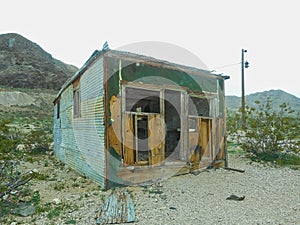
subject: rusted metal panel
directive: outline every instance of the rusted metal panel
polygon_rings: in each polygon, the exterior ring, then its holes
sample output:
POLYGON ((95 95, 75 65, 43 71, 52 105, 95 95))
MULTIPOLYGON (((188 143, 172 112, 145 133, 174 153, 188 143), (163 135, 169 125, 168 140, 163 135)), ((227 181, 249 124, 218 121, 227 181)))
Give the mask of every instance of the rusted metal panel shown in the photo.
MULTIPOLYGON (((103 84, 103 60, 99 59, 84 72, 76 84, 76 88, 80 88, 80 116, 75 118, 73 113, 73 85, 69 85, 61 94, 60 103, 60 119, 55 119, 54 126, 55 152, 59 159, 65 162, 74 169, 98 182, 102 186, 104 187, 105 168, 105 147, 104 138, 105 134, 104 117, 104 108, 103 99, 104 95, 103 84)), ((53 113, 57 115, 57 110, 53 113)))
POLYGON ((73 120, 73 128, 75 140, 78 150, 76 153, 76 169, 97 181, 100 185, 104 187, 105 169, 105 143, 104 138, 105 134, 104 117, 104 108, 103 99, 104 95, 103 82, 103 59, 99 59, 83 73, 80 81, 81 113, 81 117, 77 118, 73 120))

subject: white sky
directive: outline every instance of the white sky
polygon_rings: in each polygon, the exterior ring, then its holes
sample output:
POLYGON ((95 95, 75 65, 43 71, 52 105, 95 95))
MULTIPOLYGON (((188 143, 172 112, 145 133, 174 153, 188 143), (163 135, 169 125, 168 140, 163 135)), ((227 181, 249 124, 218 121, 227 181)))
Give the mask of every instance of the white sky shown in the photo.
POLYGON ((244 57, 250 64, 250 68, 245 70, 245 82, 246 94, 273 89, 281 89, 300 97, 300 82, 298 69, 300 49, 300 14, 297 0, 274 1, 268 0, 254 0, 250 1, 238 0, 187 0, 183 1, 155 0, 150 1, 142 0, 109 0, 105 1, 97 0, 86 0, 82 1, 68 0, 1 0, 0 17, 0 34, 12 32, 20 34, 38 44, 54 57, 67 63, 81 67, 95 49, 101 49, 104 42, 108 41, 110 48, 115 49, 135 42, 148 41, 156 41, 165 42, 185 48, 197 56, 211 69, 219 68, 216 70, 232 77, 226 81, 226 95, 232 94, 240 96, 241 70, 239 63, 241 59, 241 49, 244 48, 248 50, 244 57), (232 64, 237 64, 229 67, 218 68, 232 64))

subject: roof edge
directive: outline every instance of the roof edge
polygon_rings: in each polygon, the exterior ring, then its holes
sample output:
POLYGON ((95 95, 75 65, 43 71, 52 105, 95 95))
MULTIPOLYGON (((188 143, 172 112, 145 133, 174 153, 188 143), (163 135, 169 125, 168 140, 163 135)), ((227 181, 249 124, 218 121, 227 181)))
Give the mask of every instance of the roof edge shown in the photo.
POLYGON ((80 69, 70 78, 65 82, 56 96, 53 102, 54 104, 66 88, 72 83, 81 75, 85 72, 88 68, 98 57, 106 55, 109 57, 113 57, 113 56, 117 57, 130 59, 135 61, 139 60, 139 62, 146 62, 144 61, 151 62, 161 64, 162 66, 166 66, 171 68, 172 69, 178 69, 182 70, 186 72, 199 73, 204 73, 207 75, 213 76, 217 78, 218 79, 223 79, 225 80, 230 78, 229 76, 225 75, 215 74, 211 71, 194 67, 182 65, 164 60, 159 59, 149 56, 142 55, 134 53, 123 51, 107 49, 102 49, 101 51, 97 50, 96 49, 80 69))

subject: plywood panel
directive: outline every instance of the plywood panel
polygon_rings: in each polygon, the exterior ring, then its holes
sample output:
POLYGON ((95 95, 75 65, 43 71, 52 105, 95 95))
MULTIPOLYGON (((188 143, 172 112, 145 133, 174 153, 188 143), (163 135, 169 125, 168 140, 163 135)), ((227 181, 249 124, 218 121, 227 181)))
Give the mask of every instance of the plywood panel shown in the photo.
POLYGON ((201 129, 200 136, 200 144, 202 148, 203 153, 202 156, 205 157, 210 157, 211 146, 210 145, 210 120, 208 119, 202 119, 201 122, 200 131, 201 129))
POLYGON ((124 157, 124 163, 127 164, 134 164, 134 135, 133 130, 134 132, 133 123, 133 116, 129 114, 124 113, 123 118, 123 139, 124 157))
POLYGON ((115 150, 120 156, 121 154, 122 149, 121 146, 121 119, 120 115, 121 113, 120 109, 121 105, 121 99, 114 96, 112 96, 110 102, 111 120, 111 124, 108 129, 109 139, 109 143, 115 150))
POLYGON ((199 154, 198 148, 199 140, 199 132, 195 132, 191 133, 190 131, 189 136, 189 157, 190 161, 194 163, 199 162, 200 157, 199 154))
MULTIPOLYGON (((200 154, 201 154, 200 149, 199 149, 201 145, 200 140, 200 134, 201 118, 199 117, 197 118, 196 119, 196 127, 195 131, 191 132, 189 132, 189 160, 194 163, 198 163, 199 162, 201 157, 200 154)), ((190 125, 189 127, 191 127, 190 125)))
POLYGON ((160 165, 163 159, 163 150, 164 152, 163 145, 163 140, 162 138, 164 129, 162 124, 161 123, 161 119, 159 114, 150 114, 148 117, 148 146, 150 150, 150 164, 153 165, 160 165))

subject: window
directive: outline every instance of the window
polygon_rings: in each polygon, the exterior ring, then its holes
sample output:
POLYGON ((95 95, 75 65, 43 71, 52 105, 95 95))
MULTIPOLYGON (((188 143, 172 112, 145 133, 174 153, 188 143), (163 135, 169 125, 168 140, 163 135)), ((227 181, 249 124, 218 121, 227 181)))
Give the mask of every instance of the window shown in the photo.
POLYGON ((209 100, 205 98, 191 97, 189 99, 189 115, 201 116, 205 117, 209 117, 210 115, 210 105, 209 100))
POLYGON ((151 90, 134 88, 127 87, 126 90, 126 111, 134 112, 153 113, 160 113, 160 92, 151 90))
POLYGON ((81 116, 80 103, 80 91, 79 89, 75 89, 73 92, 73 96, 74 104, 73 103, 74 111, 74 117, 76 118, 81 116))
POLYGON ((61 118, 60 117, 60 100, 58 100, 56 105, 57 109, 57 119, 61 118))
POLYGON ((81 116, 81 106, 80 89, 80 77, 76 79, 73 83, 73 112, 74 118, 77 118, 81 116))

